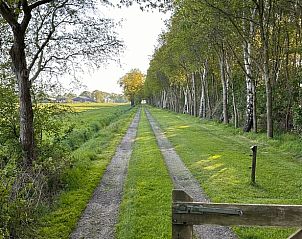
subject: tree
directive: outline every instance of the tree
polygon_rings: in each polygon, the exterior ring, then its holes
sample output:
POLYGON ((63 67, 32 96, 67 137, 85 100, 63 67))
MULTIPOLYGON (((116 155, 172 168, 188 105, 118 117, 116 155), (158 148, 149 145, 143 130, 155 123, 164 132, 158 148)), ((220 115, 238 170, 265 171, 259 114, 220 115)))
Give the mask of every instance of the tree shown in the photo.
POLYGON ((223 119, 226 124, 229 120, 236 126, 241 125, 244 131, 249 132, 252 128, 256 133, 258 121, 262 130, 266 130, 268 138, 273 136, 273 128, 287 131, 292 130, 294 113, 301 104, 299 97, 302 70, 301 49, 302 36, 301 31, 302 8, 298 1, 264 0, 246 1, 184 0, 174 2, 175 10, 169 24, 168 31, 160 37, 159 44, 150 62, 150 66, 147 72, 145 87, 147 101, 152 104, 180 112, 196 115, 196 108, 199 108, 199 117, 223 119), (196 81, 196 77, 200 77, 200 81, 196 81))
POLYGON ((140 103, 143 97, 143 89, 145 77, 143 73, 141 73, 141 71, 137 69, 132 69, 129 73, 125 74, 119 81, 120 86, 123 87, 124 93, 128 98, 131 103, 131 106, 133 106, 140 103))
POLYGON ((102 18, 95 13, 96 7, 96 2, 92 0, 85 1, 81 0, 38 0, 32 1, 22 0, 18 1, 14 0, 0 0, 0 20, 1 30, 0 34, 1 44, 6 51, 1 54, 8 55, 8 48, 11 63, 18 87, 19 98, 20 124, 20 142, 23 154, 23 161, 24 167, 31 167, 33 161, 36 158, 33 119, 34 117, 32 105, 31 88, 34 81, 42 72, 46 72, 50 74, 56 74, 63 72, 76 66, 77 58, 81 62, 88 60, 97 66, 105 60, 117 54, 118 50, 121 46, 121 42, 116 37, 112 29, 114 25, 110 20, 102 18))
POLYGON ((97 102, 104 102, 105 94, 104 92, 98 90, 94 90, 91 95, 93 99, 97 102))

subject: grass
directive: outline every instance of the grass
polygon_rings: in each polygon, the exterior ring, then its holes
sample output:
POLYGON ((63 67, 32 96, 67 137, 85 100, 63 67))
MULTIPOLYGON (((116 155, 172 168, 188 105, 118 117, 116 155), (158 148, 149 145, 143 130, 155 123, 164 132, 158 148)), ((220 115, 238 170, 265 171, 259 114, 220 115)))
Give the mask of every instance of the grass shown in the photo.
POLYGON ((119 222, 117 226, 116 239, 141 239, 154 238, 161 239, 171 238, 171 199, 172 183, 168 174, 161 154, 149 124, 144 113, 142 112, 141 120, 139 125, 137 138, 134 147, 132 156, 129 165, 128 173, 124 191, 124 195, 119 214, 119 222))
MULTIPOLYGON (((152 115, 156 118, 181 157, 186 165, 201 184, 206 193, 214 202, 245 203, 301 204, 302 204, 302 179, 301 175, 302 169, 301 152, 301 148, 296 147, 298 138, 291 141, 280 139, 266 140, 262 135, 248 134, 242 134, 230 127, 212 122, 202 121, 194 117, 186 115, 177 114, 153 108, 150 108, 152 115), (250 146, 258 144, 258 150, 256 180, 257 184, 254 186, 250 184, 250 177, 251 153, 250 146)), ((278 239, 285 238, 293 232, 293 229, 277 229, 273 228, 267 229, 234 227, 236 234, 243 239, 278 239)))
POLYGON ((107 108, 97 109, 93 111, 82 112, 79 117, 85 122, 85 125, 89 125, 91 121, 100 122, 100 119, 105 119, 106 123, 88 139, 80 144, 78 148, 72 153, 73 157, 73 167, 68 171, 64 177, 64 181, 66 188, 59 196, 52 208, 47 211, 41 220, 41 224, 37 233, 37 238, 53 239, 62 238, 68 238, 75 227, 78 220, 81 214, 92 195, 102 176, 106 167, 115 153, 115 150, 125 133, 134 115, 135 110, 127 111, 122 107, 122 111, 112 109, 113 106, 107 108), (106 117, 110 117, 109 121, 106 117))
POLYGON ((98 103, 92 104, 93 103, 87 104, 75 104, 71 105, 72 109, 77 113, 69 115, 69 117, 67 117, 67 121, 72 123, 71 127, 72 129, 68 136, 65 142, 70 149, 74 150, 81 146, 84 142, 93 137, 98 131, 111 123, 124 113, 130 109, 129 105, 111 104, 102 104, 98 103))

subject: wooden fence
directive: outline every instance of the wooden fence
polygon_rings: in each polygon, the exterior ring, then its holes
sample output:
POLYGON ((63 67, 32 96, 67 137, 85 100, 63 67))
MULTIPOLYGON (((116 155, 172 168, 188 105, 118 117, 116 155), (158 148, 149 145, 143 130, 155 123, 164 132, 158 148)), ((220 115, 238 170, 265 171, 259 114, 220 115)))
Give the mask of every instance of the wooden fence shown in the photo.
MULTIPOLYGON (((193 202, 192 198, 187 193, 182 190, 173 190, 172 217, 172 239, 193 239, 193 225, 210 224, 217 225, 230 226, 234 225, 241 226, 262 226, 285 227, 302 227, 302 205, 278 205, 256 204, 236 204, 214 203, 209 203, 193 202)), ((302 229, 300 229, 287 239, 302 239, 302 229)))

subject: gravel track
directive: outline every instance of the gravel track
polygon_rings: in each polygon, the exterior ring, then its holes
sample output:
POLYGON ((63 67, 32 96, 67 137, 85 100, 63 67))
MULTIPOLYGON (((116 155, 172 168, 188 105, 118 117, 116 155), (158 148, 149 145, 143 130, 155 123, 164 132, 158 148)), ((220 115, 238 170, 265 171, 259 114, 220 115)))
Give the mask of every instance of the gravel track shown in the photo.
MULTIPOLYGON (((209 198, 205 194, 201 188, 199 182, 195 179, 191 173, 186 167, 172 145, 162 131, 157 123, 152 116, 149 111, 145 108, 146 114, 155 136, 157 140, 158 145, 165 160, 168 170, 173 182, 175 189, 182 189, 188 193, 192 197, 194 201, 206 202, 210 202, 209 198)), ((232 239, 237 238, 233 232, 227 227, 218 226, 210 225, 199 225, 194 227, 194 234, 197 238, 208 239, 232 239)))
POLYGON ((122 197, 124 181, 126 177, 129 161, 131 156, 133 143, 136 137, 141 110, 139 109, 125 135, 117 149, 114 157, 113 157, 104 174, 99 185, 94 192, 93 196, 82 215, 75 230, 71 235, 70 239, 114 239, 114 231, 118 216, 118 212, 122 197))

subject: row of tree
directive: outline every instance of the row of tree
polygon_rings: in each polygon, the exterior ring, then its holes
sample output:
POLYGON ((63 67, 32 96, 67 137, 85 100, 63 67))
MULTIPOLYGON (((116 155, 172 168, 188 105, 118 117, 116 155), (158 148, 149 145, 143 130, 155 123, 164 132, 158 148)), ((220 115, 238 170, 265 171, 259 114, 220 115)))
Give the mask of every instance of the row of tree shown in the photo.
POLYGON ((285 131, 300 128, 301 115, 302 57, 302 3, 298 0, 249 0, 245 1, 233 0, 216 1, 212 0, 184 0, 175 2, 175 11, 168 25, 168 31, 160 36, 159 44, 153 56, 147 73, 145 85, 145 94, 149 103, 178 112, 186 113, 203 118, 212 118, 222 120, 225 124, 232 123, 237 127, 243 127, 244 131, 257 130, 266 130, 268 137, 273 137, 274 128, 285 131))
POLYGON ((72 102, 74 98, 79 97, 85 97, 92 100, 93 101, 99 103, 124 103, 128 102, 127 98, 122 94, 113 93, 109 93, 98 90, 95 90, 91 92, 89 91, 84 91, 79 94, 79 95, 72 93, 66 93, 62 95, 59 95, 55 98, 58 99, 63 99, 64 102, 72 102))

